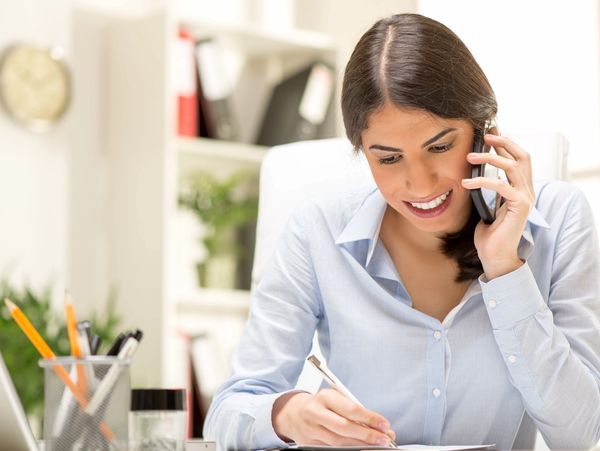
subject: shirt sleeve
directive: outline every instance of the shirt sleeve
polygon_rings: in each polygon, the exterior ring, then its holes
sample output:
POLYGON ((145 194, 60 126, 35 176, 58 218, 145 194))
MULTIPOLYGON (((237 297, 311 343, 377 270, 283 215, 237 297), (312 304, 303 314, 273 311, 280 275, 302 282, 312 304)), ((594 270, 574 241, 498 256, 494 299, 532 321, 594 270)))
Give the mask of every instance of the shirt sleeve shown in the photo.
POLYGON ((321 305, 307 241, 310 222, 308 210, 304 209, 291 218, 279 241, 271 261, 253 295, 249 317, 239 344, 234 354, 232 375, 219 389, 213 399, 204 426, 204 437, 216 441, 220 449, 259 449, 287 446, 274 431, 271 419, 272 407, 277 398, 294 389, 304 364, 304 360, 310 351, 318 320, 321 315, 321 305))
POLYGON ((548 254, 552 259, 548 303, 545 302, 528 263, 513 272, 487 282, 480 278, 483 296, 499 349, 503 356, 513 385, 521 393, 526 410, 537 426, 549 447, 566 449, 592 448, 600 439, 600 312, 599 281, 600 277, 598 242, 591 209, 582 193, 578 191, 570 198, 558 232, 553 256, 548 254))

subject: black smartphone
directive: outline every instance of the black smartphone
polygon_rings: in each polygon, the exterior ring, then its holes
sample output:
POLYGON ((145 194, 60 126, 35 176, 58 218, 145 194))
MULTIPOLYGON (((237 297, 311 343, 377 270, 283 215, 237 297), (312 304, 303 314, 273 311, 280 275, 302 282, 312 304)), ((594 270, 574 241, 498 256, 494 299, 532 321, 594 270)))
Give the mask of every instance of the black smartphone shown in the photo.
MULTIPOLYGON (((471 197, 474 205, 479 215, 485 224, 490 224, 495 220, 497 209, 503 204, 503 198, 493 190, 479 188, 471 190, 471 197)), ((471 172, 471 177, 483 177, 495 179, 501 178, 501 173, 495 166, 491 165, 482 164, 480 165, 473 165, 471 172)), ((480 153, 496 153, 490 146, 485 144, 483 139, 485 131, 481 130, 476 130, 474 135, 472 151, 480 153)))

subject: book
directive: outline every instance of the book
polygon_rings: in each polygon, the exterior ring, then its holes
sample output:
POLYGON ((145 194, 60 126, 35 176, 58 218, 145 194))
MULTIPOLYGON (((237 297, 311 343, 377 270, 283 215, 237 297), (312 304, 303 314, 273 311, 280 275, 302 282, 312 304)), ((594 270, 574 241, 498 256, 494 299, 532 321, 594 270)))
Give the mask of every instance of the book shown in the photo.
POLYGON ((325 63, 315 62, 279 82, 273 89, 261 126, 256 142, 260 145, 271 146, 305 140, 328 137, 327 133, 323 133, 322 127, 325 123, 327 114, 331 109, 335 84, 335 75, 333 69, 325 63))
POLYGON ((237 140, 239 133, 237 123, 230 106, 230 99, 232 88, 224 63, 222 50, 217 41, 211 38, 207 38, 196 41, 195 50, 198 79, 198 101, 200 112, 200 118, 199 127, 201 132, 199 136, 233 141, 237 140))
POLYGON ((223 367, 218 345, 213 337, 205 332, 192 336, 190 341, 189 352, 191 372, 191 382, 192 400, 190 409, 192 428, 192 437, 202 437, 202 431, 204 422, 213 396, 226 377, 223 373, 223 367))

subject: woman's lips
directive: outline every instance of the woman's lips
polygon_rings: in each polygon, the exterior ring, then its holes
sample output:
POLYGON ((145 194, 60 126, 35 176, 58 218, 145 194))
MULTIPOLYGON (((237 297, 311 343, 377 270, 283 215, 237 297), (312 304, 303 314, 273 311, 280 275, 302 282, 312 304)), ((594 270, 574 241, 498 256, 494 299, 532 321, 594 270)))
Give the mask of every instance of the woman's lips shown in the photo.
POLYGON ((447 209, 450 204, 452 199, 452 195, 453 191, 451 190, 444 201, 436 207, 431 209, 422 209, 415 207, 409 202, 404 202, 408 209, 416 216, 427 219, 432 218, 439 216, 447 209))

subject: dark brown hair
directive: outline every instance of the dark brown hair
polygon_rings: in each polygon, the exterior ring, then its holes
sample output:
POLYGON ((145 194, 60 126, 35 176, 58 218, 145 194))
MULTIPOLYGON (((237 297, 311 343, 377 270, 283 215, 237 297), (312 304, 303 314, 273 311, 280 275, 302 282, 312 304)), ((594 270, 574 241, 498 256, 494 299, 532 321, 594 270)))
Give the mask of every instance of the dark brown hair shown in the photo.
MULTIPOLYGON (((356 150, 362 148, 361 133, 367 128, 369 117, 387 103, 404 108, 423 110, 443 118, 468 120, 476 130, 482 130, 486 122, 494 119, 497 111, 497 104, 494 93, 484 73, 464 43, 448 28, 435 20, 416 14, 397 14, 378 21, 363 35, 356 46, 346 67, 342 89, 341 106, 347 136, 356 150)), ((442 252, 456 261, 460 267, 456 281, 470 280, 479 276, 483 270, 474 245, 473 236, 478 217, 474 207, 469 220, 462 230, 454 234, 443 237, 442 252)))

